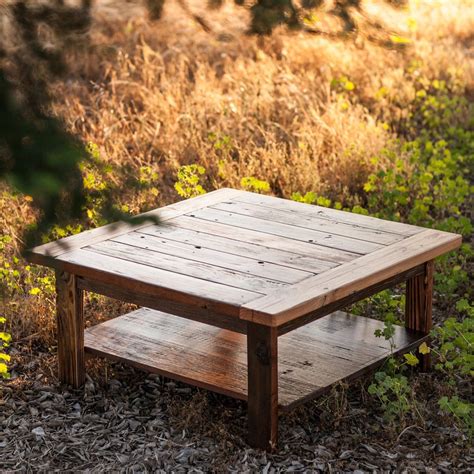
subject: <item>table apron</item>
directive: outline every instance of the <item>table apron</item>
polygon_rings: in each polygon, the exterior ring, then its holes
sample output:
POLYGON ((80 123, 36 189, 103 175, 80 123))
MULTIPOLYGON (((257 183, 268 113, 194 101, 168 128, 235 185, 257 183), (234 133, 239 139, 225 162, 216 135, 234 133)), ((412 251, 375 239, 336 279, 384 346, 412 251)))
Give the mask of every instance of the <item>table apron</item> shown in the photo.
POLYGON ((125 302, 165 312, 177 316, 196 321, 243 334, 247 334, 247 321, 223 314, 213 308, 212 301, 201 306, 162 298, 158 296, 130 289, 121 288, 114 284, 110 284, 85 277, 77 276, 77 282, 78 288, 85 291, 89 291, 116 299, 125 302))
POLYGON ((425 263, 423 263, 389 278, 372 285, 359 291, 357 291, 341 299, 324 306, 308 314, 296 318, 278 326, 278 337, 333 312, 344 308, 351 304, 384 290, 406 281, 416 276, 424 274, 425 270, 425 263))
MULTIPOLYGON (((77 280, 79 289, 100 294, 126 302, 153 309, 163 311, 178 316, 243 334, 247 334, 247 321, 223 314, 213 308, 212 302, 201 306, 160 298, 154 295, 134 290, 120 288, 115 285, 84 277, 78 276, 77 280)), ((337 301, 324 306, 315 311, 285 323, 278 327, 278 337, 333 312, 344 308, 351 304, 424 273, 426 264, 421 264, 399 274, 370 286, 360 291, 355 292, 337 301)))

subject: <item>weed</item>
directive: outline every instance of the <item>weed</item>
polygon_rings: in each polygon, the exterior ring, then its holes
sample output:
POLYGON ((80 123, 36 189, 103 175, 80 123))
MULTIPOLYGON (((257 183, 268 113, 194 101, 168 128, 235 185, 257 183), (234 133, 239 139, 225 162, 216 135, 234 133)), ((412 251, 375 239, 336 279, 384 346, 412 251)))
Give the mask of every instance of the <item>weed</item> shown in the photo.
POLYGON ((201 182, 201 178, 205 173, 206 171, 204 167, 196 164, 186 165, 180 167, 177 174, 177 181, 174 185, 175 189, 181 197, 188 198, 194 197, 203 194, 206 192, 202 186, 201 182))

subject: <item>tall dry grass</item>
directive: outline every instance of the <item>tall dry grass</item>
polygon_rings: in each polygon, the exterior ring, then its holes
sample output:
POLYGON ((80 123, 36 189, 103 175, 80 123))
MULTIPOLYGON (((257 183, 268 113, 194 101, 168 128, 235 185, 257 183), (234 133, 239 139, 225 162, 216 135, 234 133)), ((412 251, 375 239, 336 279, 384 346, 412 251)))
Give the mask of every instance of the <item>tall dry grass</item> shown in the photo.
MULTIPOLYGON (((348 196, 361 186, 371 168, 370 158, 377 155, 391 137, 382 122, 404 114, 406 105, 414 98, 416 77, 406 71, 417 61, 417 73, 438 79, 450 75, 462 75, 471 89, 473 78, 472 32, 474 28, 474 4, 469 1, 414 1, 403 11, 390 10, 385 4, 366 2, 368 14, 384 19, 388 33, 395 31, 412 40, 406 49, 380 47, 361 35, 355 42, 277 31, 273 37, 261 40, 243 35, 245 20, 242 10, 228 4, 222 12, 210 14, 209 23, 217 29, 209 35, 170 2, 161 22, 150 23, 139 7, 129 12, 105 3, 98 3, 96 20, 91 33, 93 48, 74 59, 74 74, 67 83, 59 85, 56 111, 81 138, 98 143, 105 160, 138 168, 144 164, 156 168, 160 177, 160 197, 156 205, 177 199, 172 186, 177 167, 183 164, 200 163, 208 170, 207 187, 238 186, 241 176, 255 176, 269 182, 274 193, 287 196, 296 191, 313 191, 348 196), (347 76, 356 87, 353 92, 342 95, 330 85, 332 80, 347 76), (224 149, 215 143, 217 137, 228 141, 224 149), (377 92, 386 88, 386 97, 377 100, 377 92), (416 31, 409 32, 408 26, 416 24, 416 31), (221 20, 212 21, 217 14, 221 20)), ((139 210, 141 201, 129 196, 134 210, 139 210)))

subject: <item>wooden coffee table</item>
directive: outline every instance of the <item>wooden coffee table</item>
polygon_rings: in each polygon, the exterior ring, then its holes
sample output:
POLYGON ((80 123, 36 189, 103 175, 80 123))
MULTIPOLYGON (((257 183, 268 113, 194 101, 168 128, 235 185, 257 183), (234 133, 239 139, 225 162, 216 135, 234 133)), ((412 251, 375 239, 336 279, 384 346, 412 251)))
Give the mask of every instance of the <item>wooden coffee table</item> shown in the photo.
MULTIPOLYGON (((85 380, 84 352, 123 362, 174 379, 248 401, 249 441, 254 447, 269 448, 277 443, 278 413, 321 394, 338 381, 350 379, 382 363, 390 353, 388 341, 374 337, 374 331, 384 327, 380 321, 341 312, 342 308, 372 294, 406 281, 406 327, 397 327, 395 335, 396 351, 402 353, 413 349, 426 339, 431 327, 431 302, 434 258, 459 246, 462 236, 231 189, 222 189, 147 213, 160 218, 160 226, 148 221, 134 226, 123 223, 109 225, 37 247, 28 252, 29 261, 56 268, 59 377, 64 382, 78 388, 85 380), (84 330, 83 291, 90 291, 140 305, 141 309, 84 330)), ((425 355, 422 362, 426 370, 430 362, 425 355)))

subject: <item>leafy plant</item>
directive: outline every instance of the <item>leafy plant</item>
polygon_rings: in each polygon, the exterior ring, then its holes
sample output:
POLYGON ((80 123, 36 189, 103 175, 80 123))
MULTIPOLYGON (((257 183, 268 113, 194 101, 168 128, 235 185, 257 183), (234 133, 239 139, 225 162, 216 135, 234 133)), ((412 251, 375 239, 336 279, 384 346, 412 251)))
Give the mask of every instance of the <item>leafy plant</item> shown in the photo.
POLYGON ((436 365, 437 369, 449 375, 453 375, 458 373, 472 377, 474 376, 474 307, 465 299, 460 299, 456 305, 456 309, 465 316, 461 321, 453 317, 448 318, 441 326, 437 327, 432 331, 432 336, 438 341, 438 348, 433 350, 438 357, 438 361, 436 365))
MULTIPOLYGON (((405 366, 416 366, 419 362, 418 357, 411 352, 403 354, 403 362, 393 356, 396 346, 394 338, 397 320, 394 314, 389 312, 385 319, 383 329, 378 329, 373 333, 377 337, 382 337, 390 343, 390 349, 391 355, 386 362, 382 370, 376 372, 374 378, 374 382, 368 386, 368 393, 378 398, 381 404, 386 420, 392 424, 396 421, 401 422, 406 418, 407 414, 413 412, 419 413, 413 394, 413 390, 407 378, 403 373, 405 366)), ((426 353, 430 350, 424 342, 420 347, 421 353, 426 353)))
MULTIPOLYGON (((400 220, 410 223, 469 235, 474 228, 468 218, 462 215, 462 207, 474 190, 462 173, 464 157, 452 153, 446 141, 440 140, 434 143, 415 140, 401 145, 392 150, 386 150, 384 159, 389 161, 390 166, 370 175, 364 189, 367 194, 369 212, 378 217, 393 220, 400 220)), ((374 159, 375 164, 379 161, 374 159)))
POLYGON ((258 179, 254 177, 245 177, 241 179, 240 184, 245 190, 260 193, 268 192, 270 190, 270 186, 268 182, 258 179))
MULTIPOLYGON (((308 204, 313 204, 318 205, 324 207, 331 207, 333 201, 323 196, 319 196, 315 193, 310 191, 305 193, 304 195, 298 192, 292 194, 291 199, 298 202, 302 202, 308 204)), ((340 208, 340 203, 336 203, 334 207, 336 208, 340 208)))
MULTIPOLYGON (((8 347, 11 340, 11 335, 6 332, 0 331, 0 376, 5 379, 10 377, 7 364, 10 360, 10 356, 4 350, 8 347)), ((6 323, 6 318, 0 316, 0 324, 3 325, 6 323)))
POLYGON ((449 397, 444 396, 439 399, 438 404, 441 410, 453 416, 458 422, 462 426, 466 428, 470 436, 474 436, 474 404, 466 401, 460 400, 458 396, 449 397))
POLYGON ((205 173, 206 171, 204 167, 196 164, 186 165, 180 167, 177 174, 177 181, 174 186, 176 190, 181 197, 188 198, 194 197, 206 193, 201 183, 201 178, 205 173))
POLYGON ((379 371, 374 374, 375 382, 368 387, 368 393, 378 398, 383 408, 386 420, 393 423, 396 420, 403 420, 412 409, 414 402, 412 395, 412 390, 407 378, 403 375, 399 373, 398 374, 390 375, 384 371, 379 371))

